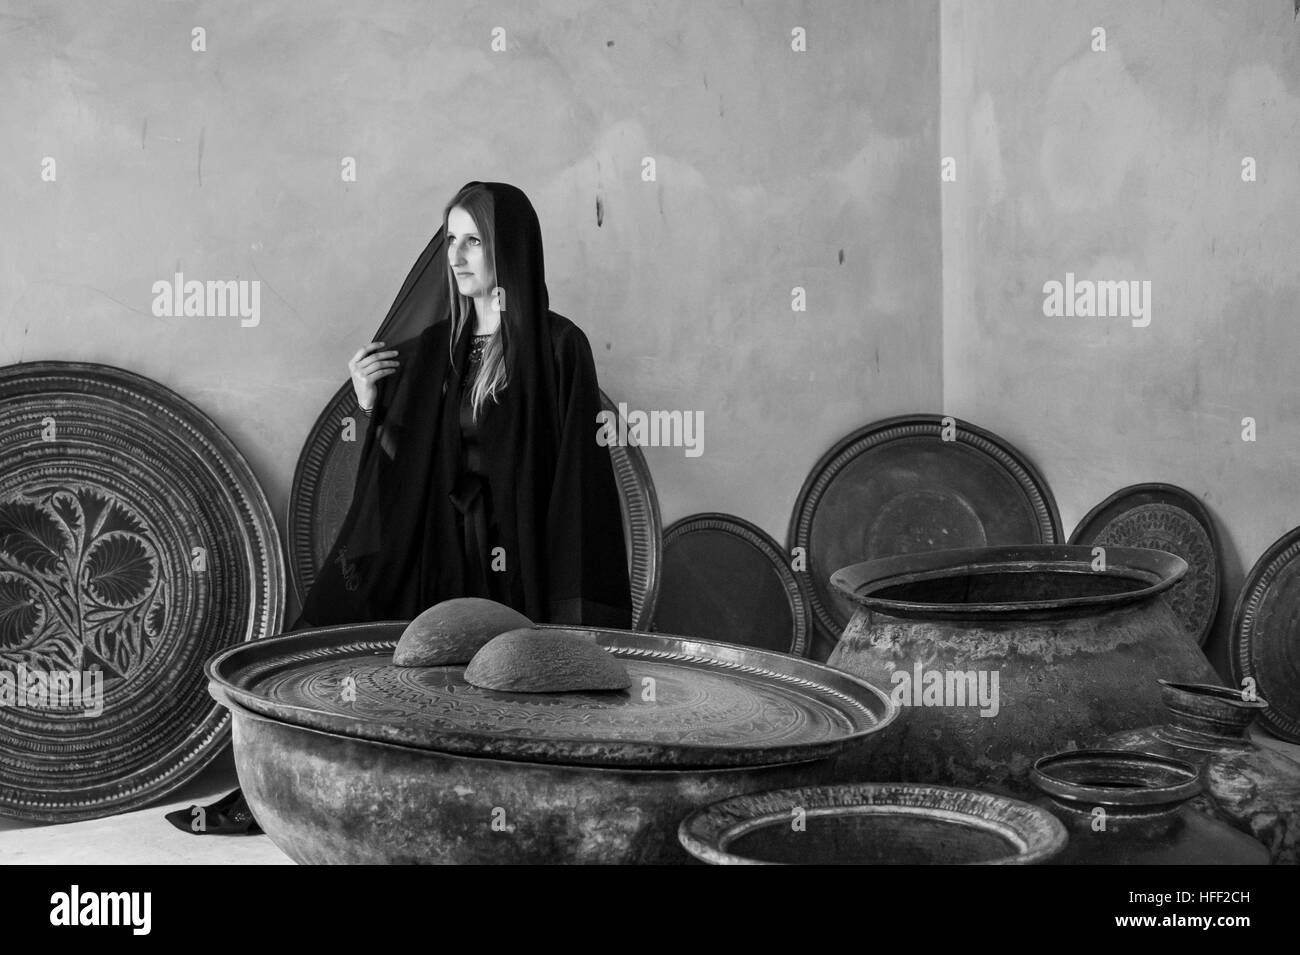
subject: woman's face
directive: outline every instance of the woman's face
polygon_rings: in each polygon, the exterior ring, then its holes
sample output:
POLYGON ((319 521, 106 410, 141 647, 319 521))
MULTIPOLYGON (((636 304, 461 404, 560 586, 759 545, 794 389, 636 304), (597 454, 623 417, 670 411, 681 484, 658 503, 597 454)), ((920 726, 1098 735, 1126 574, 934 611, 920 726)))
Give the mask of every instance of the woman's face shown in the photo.
POLYGON ((461 207, 453 207, 448 214, 447 233, 447 247, 449 263, 453 271, 460 294, 473 298, 490 293, 493 279, 486 256, 483 242, 473 218, 461 207))

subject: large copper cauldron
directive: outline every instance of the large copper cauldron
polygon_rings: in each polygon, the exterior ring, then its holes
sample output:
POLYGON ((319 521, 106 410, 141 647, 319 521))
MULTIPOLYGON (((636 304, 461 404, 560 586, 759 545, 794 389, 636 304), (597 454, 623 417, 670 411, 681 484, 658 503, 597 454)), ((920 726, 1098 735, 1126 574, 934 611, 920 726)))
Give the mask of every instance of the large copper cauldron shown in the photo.
POLYGON ((1183 559, 1161 551, 1113 547, 1031 545, 939 551, 879 559, 845 568, 832 575, 832 584, 858 605, 828 663, 885 689, 901 708, 897 727, 840 761, 843 778, 937 783, 995 790, 1017 796, 1033 795, 1028 773, 1038 756, 1084 745, 1119 729, 1150 725, 1164 715, 1157 678, 1191 682, 1215 682, 1214 670, 1165 602, 1164 595, 1188 569, 1183 559))
POLYGON ((290 857, 302 863, 687 862, 675 836, 681 819, 695 809, 736 793, 825 781, 836 756, 887 725, 896 714, 885 693, 834 669, 786 655, 686 638, 613 630, 585 631, 627 665, 633 688, 615 693, 516 694, 482 690, 464 682, 463 667, 400 668, 390 662, 404 623, 328 627, 244 645, 213 658, 208 667, 211 694, 231 710, 236 764, 244 793, 261 827, 290 857))

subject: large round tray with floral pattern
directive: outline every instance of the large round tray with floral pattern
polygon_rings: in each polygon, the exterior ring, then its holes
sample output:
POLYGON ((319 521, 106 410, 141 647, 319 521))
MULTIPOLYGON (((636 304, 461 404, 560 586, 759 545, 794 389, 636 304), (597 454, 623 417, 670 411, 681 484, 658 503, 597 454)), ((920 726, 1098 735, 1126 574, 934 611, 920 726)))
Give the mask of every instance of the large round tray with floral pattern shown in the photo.
POLYGON ((208 663, 213 697, 284 722, 361 739, 472 756, 574 765, 673 768, 777 765, 822 759, 890 723, 897 711, 884 692, 841 671, 783 654, 690 638, 612 629, 581 630, 627 666, 632 685, 627 691, 578 693, 508 693, 482 689, 466 683, 462 666, 410 668, 393 666, 392 651, 407 624, 391 622, 310 629, 228 650, 208 663))
POLYGON ((216 755, 229 736, 229 715, 205 693, 204 662, 219 650, 278 631, 283 610, 284 576, 281 545, 267 501, 243 457, 209 418, 182 398, 147 378, 105 365, 44 361, 0 368, 0 718, 0 815, 50 821, 94 818, 143 806, 184 783, 216 755))

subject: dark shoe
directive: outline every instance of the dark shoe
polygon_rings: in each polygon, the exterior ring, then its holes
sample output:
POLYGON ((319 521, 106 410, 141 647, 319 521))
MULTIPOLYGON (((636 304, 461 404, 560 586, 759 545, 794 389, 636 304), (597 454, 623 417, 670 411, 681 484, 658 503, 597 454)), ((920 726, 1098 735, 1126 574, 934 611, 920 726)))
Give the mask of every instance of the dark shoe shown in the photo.
POLYGON ((244 834, 253 835, 262 833, 239 788, 207 807, 193 806, 166 814, 165 818, 180 830, 197 835, 231 835, 244 834))

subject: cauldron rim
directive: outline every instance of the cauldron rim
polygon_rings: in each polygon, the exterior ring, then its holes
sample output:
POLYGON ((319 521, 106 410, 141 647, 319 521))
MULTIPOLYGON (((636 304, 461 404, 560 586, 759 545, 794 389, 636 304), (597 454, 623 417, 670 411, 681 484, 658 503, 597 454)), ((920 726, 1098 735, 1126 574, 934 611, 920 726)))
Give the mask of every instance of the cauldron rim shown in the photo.
POLYGON ((968 864, 1033 864, 1047 861, 1065 848, 1068 838, 1064 825, 1046 809, 1016 798, 968 788, 926 783, 892 782, 855 782, 818 786, 810 786, 733 796, 710 804, 688 815, 679 826, 678 837, 683 847, 698 859, 716 864, 773 864, 731 852, 728 844, 752 830, 789 820, 791 807, 803 808, 809 816, 819 813, 873 813, 914 817, 924 815, 927 810, 943 821, 995 833, 1014 845, 1009 829, 1025 846, 1002 857, 968 864), (964 802, 983 803, 1002 814, 994 821, 953 807, 964 802), (853 798, 866 793, 869 801, 854 803, 853 798))
POLYGON ((1146 752, 1097 748, 1070 750, 1044 755, 1036 760, 1031 770, 1030 779, 1040 790, 1060 804, 1091 807, 1097 805, 1129 809, 1168 806, 1190 800, 1203 790, 1202 777, 1198 768, 1185 760, 1146 752), (1130 780, 1139 779, 1141 773, 1146 773, 1139 786, 1130 780))
POLYGON ((1020 619, 1037 616, 1069 616, 1141 603, 1172 588, 1189 571, 1185 559, 1165 551, 1143 548, 1105 547, 1107 575, 1126 577, 1144 586, 1118 593, 1034 600, 969 603, 911 601, 875 596, 873 592, 916 582, 954 576, 1003 571, 1011 573, 1042 569, 1065 574, 1092 574, 1093 547, 1078 545, 1014 545, 1008 546, 947 549, 887 557, 857 563, 838 570, 829 578, 833 587, 862 608, 897 617, 955 619, 990 618, 1020 619))
POLYGON ((889 726, 900 712, 888 694, 866 680, 828 665, 786 654, 686 636, 590 627, 575 628, 538 625, 540 629, 578 629, 629 644, 636 641, 665 655, 673 646, 723 658, 720 668, 761 673, 756 664, 785 665, 794 692, 805 695, 821 693, 823 705, 831 705, 837 695, 853 703, 856 709, 840 706, 840 714, 855 730, 817 741, 755 746, 553 736, 541 740, 479 730, 452 731, 421 726, 353 720, 322 710, 265 699, 244 684, 273 664, 299 662, 333 650, 390 654, 408 621, 383 621, 304 630, 238 645, 213 656, 206 665, 210 693, 221 705, 237 704, 257 715, 295 727, 318 729, 360 741, 396 745, 448 755, 586 769, 597 768, 680 771, 796 765, 829 758, 889 726))
POLYGON ((1253 699, 1246 699, 1241 689, 1215 684, 1158 679, 1157 683, 1166 691, 1166 705, 1173 708, 1172 704, 1180 698, 1191 698, 1211 704, 1218 704, 1233 710, 1248 712, 1252 714, 1261 713, 1269 708, 1268 702, 1258 695, 1253 699))

